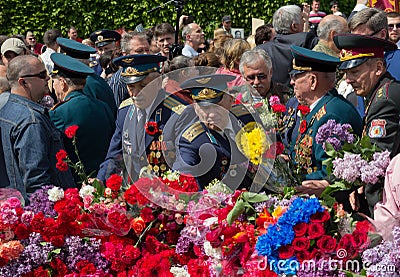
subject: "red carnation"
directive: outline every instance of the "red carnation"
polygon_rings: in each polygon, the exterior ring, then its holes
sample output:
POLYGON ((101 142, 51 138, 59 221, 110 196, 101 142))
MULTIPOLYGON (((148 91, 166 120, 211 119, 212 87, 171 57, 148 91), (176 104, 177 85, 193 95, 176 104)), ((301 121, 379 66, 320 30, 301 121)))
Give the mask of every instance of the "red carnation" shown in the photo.
POLYGON ((308 226, 305 222, 301 222, 301 223, 296 224, 293 229, 295 233, 296 238, 297 237, 301 237, 305 235, 307 231, 308 227, 308 226))
POLYGON ((19 240, 26 239, 28 238, 30 233, 28 228, 25 224, 21 223, 19 223, 15 228, 14 232, 15 234, 19 240))
POLYGON ((274 159, 279 155, 283 153, 284 149, 284 147, 283 143, 278 141, 279 142, 273 142, 275 143, 271 144, 270 148, 265 152, 264 156, 265 158, 274 159))
POLYGON ((336 247, 336 238, 335 240, 332 236, 324 235, 317 241, 317 245, 320 250, 325 253, 329 253, 334 251, 336 247))
POLYGON ((122 184, 122 177, 120 175, 116 174, 112 174, 106 181, 106 186, 112 190, 117 191, 119 190, 122 184))
POLYGON ((325 230, 323 225, 320 223, 315 223, 311 222, 309 225, 308 229, 309 239, 315 239, 320 237, 325 234, 325 230))
POLYGON ((54 271, 55 270, 57 273, 56 277, 57 276, 66 276, 68 272, 68 269, 64 262, 59 258, 55 258, 51 260, 50 265, 54 271))
POLYGON ((67 137, 69 138, 73 138, 76 134, 77 131, 79 127, 80 126, 74 125, 67 127, 64 132, 67 137))
POLYGON ((65 162, 60 161, 56 163, 56 168, 60 171, 67 171, 68 169, 68 164, 65 162))
POLYGON ((302 134, 306 131, 307 127, 307 122, 306 120, 302 120, 300 124, 300 128, 299 129, 301 134, 302 134))
MULTIPOLYGON (((130 204, 133 205, 138 204, 142 206, 145 206, 150 201, 137 189, 136 185, 132 185, 125 191, 124 196, 125 200, 130 204)), ((137 181, 138 182, 142 182, 144 178, 142 178, 137 181)))
POLYGON ((147 223, 153 221, 154 219, 153 210, 151 208, 147 207, 146 207, 142 209, 140 213, 141 218, 147 223))
POLYGON ((68 156, 67 152, 63 149, 60 149, 56 154, 56 158, 58 162, 60 162, 64 161, 64 158, 65 160, 68 156))
POLYGON ((272 105, 273 112, 276 113, 282 113, 286 111, 286 109, 285 105, 281 104, 274 104, 276 105, 272 105))
POLYGON ((298 105, 298 108, 297 108, 301 113, 304 117, 306 115, 310 112, 310 108, 307 106, 302 105, 298 105))
POLYGON ((159 132, 158 126, 157 122, 148 122, 146 123, 145 124, 145 129, 146 133, 152 136, 153 136, 159 132))

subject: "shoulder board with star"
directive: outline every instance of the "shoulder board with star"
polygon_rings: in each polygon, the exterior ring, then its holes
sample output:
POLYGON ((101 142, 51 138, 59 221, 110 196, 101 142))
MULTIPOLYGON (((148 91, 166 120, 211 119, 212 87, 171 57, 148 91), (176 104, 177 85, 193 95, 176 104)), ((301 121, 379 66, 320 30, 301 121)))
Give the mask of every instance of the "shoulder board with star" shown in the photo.
POLYGON ((121 103, 119 107, 119 109, 121 109, 128 106, 133 105, 134 103, 132 98, 129 98, 127 99, 122 102, 121 103))
POLYGON ((326 114, 326 109, 325 105, 319 109, 315 115, 316 119, 319 120, 326 114))
POLYGON ((55 110, 57 108, 65 103, 66 103, 72 98, 67 99, 69 100, 59 102, 53 106, 50 110, 51 111, 55 110))
MULTIPOLYGON (((163 105, 169 109, 175 112, 175 110, 180 111, 182 111, 179 114, 182 112, 185 107, 181 102, 176 99, 172 97, 168 97, 164 99, 163 105), (183 106, 183 108, 181 107, 179 106, 183 106)), ((176 113, 178 113, 177 111, 176 113)))
POLYGON ((183 138, 184 138, 190 142, 191 142, 197 137, 204 132, 205 132, 204 128, 200 122, 196 122, 191 126, 182 134, 183 138))
POLYGON ((246 107, 240 104, 236 105, 231 108, 232 115, 233 113, 236 117, 240 117, 244 115, 250 114, 250 112, 245 108, 246 107))

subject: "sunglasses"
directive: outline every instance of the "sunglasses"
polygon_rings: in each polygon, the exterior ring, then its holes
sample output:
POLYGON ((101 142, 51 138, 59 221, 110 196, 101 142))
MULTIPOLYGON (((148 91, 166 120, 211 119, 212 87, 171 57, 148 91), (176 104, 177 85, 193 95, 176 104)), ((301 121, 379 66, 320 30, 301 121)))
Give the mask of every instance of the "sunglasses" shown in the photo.
POLYGON ((394 29, 394 28, 396 25, 396 29, 400 29, 400 23, 396 23, 398 24, 388 24, 388 29, 394 29))
POLYGON ((253 81, 257 78, 259 81, 262 80, 266 79, 267 77, 267 75, 260 73, 262 74, 252 75, 246 76, 245 78, 248 82, 249 80, 253 81))
POLYGON ((45 70, 42 71, 36 74, 32 74, 28 75, 20 76, 20 78, 37 77, 41 79, 46 79, 48 76, 47 71, 45 70))
POLYGON ((28 38, 28 40, 36 40, 36 38, 35 37, 32 37, 28 38))

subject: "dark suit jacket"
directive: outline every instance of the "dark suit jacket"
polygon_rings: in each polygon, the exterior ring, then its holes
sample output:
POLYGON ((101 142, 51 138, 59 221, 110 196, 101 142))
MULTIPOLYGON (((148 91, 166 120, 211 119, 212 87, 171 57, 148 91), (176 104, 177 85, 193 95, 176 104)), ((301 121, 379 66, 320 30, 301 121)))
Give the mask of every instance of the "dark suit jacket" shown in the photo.
POLYGON ((289 73, 292 68, 292 62, 293 58, 291 52, 290 46, 295 45, 303 47, 308 49, 312 49, 318 42, 318 38, 311 32, 304 32, 300 33, 288 34, 285 35, 281 34, 277 34, 275 38, 271 41, 257 46, 257 49, 263 49, 271 57, 273 66, 273 72, 272 81, 274 82, 281 83, 286 85, 290 85, 290 80, 289 73))

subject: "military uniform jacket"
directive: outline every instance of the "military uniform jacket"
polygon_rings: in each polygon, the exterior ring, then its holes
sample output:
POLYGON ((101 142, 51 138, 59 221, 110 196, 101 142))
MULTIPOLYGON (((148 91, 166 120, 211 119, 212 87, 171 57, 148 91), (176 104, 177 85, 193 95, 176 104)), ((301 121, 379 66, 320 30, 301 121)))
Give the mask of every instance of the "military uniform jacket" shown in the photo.
POLYGON ((114 98, 113 91, 105 80, 96 74, 90 74, 86 79, 86 84, 83 90, 84 94, 104 102, 105 103, 110 107, 115 120, 117 113, 117 107, 114 98))
POLYGON ((154 170, 158 173, 164 172, 170 168, 169 163, 165 162, 164 153, 166 149, 164 138, 164 128, 169 119, 180 114, 186 106, 186 102, 178 97, 172 95, 164 99, 165 95, 165 91, 160 91, 149 116, 147 116, 146 122, 156 122, 158 129, 162 131, 153 135, 149 134, 143 129, 138 130, 134 128, 137 117, 137 110, 131 98, 122 102, 119 108, 116 123, 116 129, 110 143, 105 161, 101 165, 97 178, 104 181, 112 174, 127 170, 132 180, 137 180, 140 170, 144 167, 150 165, 152 170, 154 170), (144 144, 138 147, 136 132, 140 132, 144 137, 144 144))
MULTIPOLYGON (((234 134, 223 133, 208 129, 206 125, 201 122, 196 115, 187 126, 176 138, 176 160, 172 168, 183 173, 193 175, 196 179, 202 189, 215 179, 221 180, 233 190, 244 187, 249 188, 252 183, 252 168, 248 166, 248 160, 239 150, 236 144, 234 136, 247 123, 255 121, 252 115, 246 109, 243 105, 237 105, 232 108, 230 115, 234 134)), ((192 107, 188 107, 185 112, 192 113, 192 107)))
POLYGON ((282 142, 285 146, 285 149, 289 149, 291 143, 293 139, 293 138, 297 138, 298 134, 298 131, 300 123, 300 119, 301 119, 299 115, 298 108, 297 110, 299 104, 296 97, 291 97, 288 101, 286 105, 286 110, 283 115, 282 124, 282 126, 279 126, 279 133, 282 140, 282 142))
MULTIPOLYGON (((103 161, 106 155, 110 140, 115 129, 114 117, 109 107, 103 102, 86 95, 81 91, 73 91, 67 95, 64 101, 56 105, 49 113, 51 119, 57 128, 63 133, 66 128, 72 125, 78 125, 79 128, 76 134, 77 140, 77 146, 80 158, 85 166, 85 170, 87 174, 94 172, 96 174, 102 161, 103 161)), ((64 134, 64 143, 67 151, 73 162, 77 161, 71 139, 67 138, 64 134)))
POLYGON ((360 135, 362 131, 362 121, 357 111, 352 104, 339 95, 335 89, 333 89, 320 99, 319 101, 312 111, 300 120, 300 126, 297 138, 293 136, 292 140, 291 151, 292 157, 300 170, 300 172, 304 174, 304 178, 309 180, 313 179, 315 180, 322 179, 327 175, 325 166, 322 166, 322 162, 328 158, 321 144, 317 144, 315 141, 315 137, 318 131, 318 129, 330 119, 334 119, 338 123, 342 124, 347 123, 351 125, 355 134, 360 135))
POLYGON ((369 136, 371 138, 371 142, 374 143, 383 150, 387 149, 391 152, 391 156, 393 157, 400 152, 400 126, 399 122, 400 118, 400 82, 395 81, 393 77, 387 72, 380 80, 372 92, 367 98, 366 110, 364 120, 364 134, 369 136))

